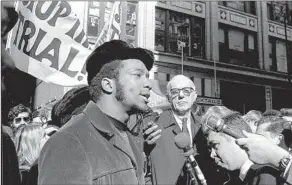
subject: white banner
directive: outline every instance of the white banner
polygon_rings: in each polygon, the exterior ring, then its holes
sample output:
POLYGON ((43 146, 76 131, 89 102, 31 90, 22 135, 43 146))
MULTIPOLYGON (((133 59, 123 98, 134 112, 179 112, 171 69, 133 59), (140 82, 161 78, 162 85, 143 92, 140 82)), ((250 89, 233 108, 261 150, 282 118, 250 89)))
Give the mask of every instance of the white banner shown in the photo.
POLYGON ((76 86, 86 84, 87 80, 85 66, 85 61, 90 52, 88 42, 83 27, 77 15, 72 9, 69 3, 65 1, 19 1, 16 9, 19 14, 19 19, 12 32, 10 43, 11 54, 17 68, 38 78, 46 82, 64 86, 76 86))

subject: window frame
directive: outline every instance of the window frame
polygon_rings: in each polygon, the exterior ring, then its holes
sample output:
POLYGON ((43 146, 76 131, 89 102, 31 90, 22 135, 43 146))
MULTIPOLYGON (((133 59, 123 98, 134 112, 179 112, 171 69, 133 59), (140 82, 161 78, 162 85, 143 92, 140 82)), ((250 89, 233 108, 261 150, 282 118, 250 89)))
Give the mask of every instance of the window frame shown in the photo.
MULTIPOLYGON (((194 55, 194 50, 193 52, 191 47, 188 47, 184 48, 185 53, 189 53, 186 57, 197 58, 206 59, 206 51, 205 40, 206 42, 205 33, 205 19, 184 13, 167 9, 159 7, 155 7, 155 11, 157 10, 166 12, 165 13, 165 17, 164 24, 165 22, 165 27, 163 35, 164 40, 163 45, 164 43, 164 51, 159 50, 155 49, 155 51, 169 53, 179 55, 179 53, 177 52, 172 52, 170 48, 168 47, 169 45, 170 35, 169 37, 170 14, 172 13, 176 14, 180 14, 189 18, 189 25, 190 33, 187 35, 192 38, 190 38, 190 45, 193 45, 196 40, 198 40, 201 42, 197 42, 202 46, 198 46, 202 48, 200 50, 201 54, 199 55, 194 55), (194 28, 195 30, 195 25, 193 25, 197 23, 199 23, 201 31, 201 36, 199 36, 195 37, 194 28)), ((155 46, 156 48, 156 37, 157 33, 155 27, 155 46)), ((155 20, 156 22, 156 18, 155 16, 155 20)))
POLYGON ((228 25, 221 23, 220 22, 218 27, 224 31, 224 35, 225 39, 224 38, 224 43, 222 43, 218 41, 219 49, 219 61, 225 63, 231 63, 231 59, 232 55, 238 55, 243 56, 238 58, 243 58, 243 60, 239 60, 240 64, 233 64, 235 65, 244 66, 246 67, 259 68, 258 55, 258 50, 257 45, 258 43, 257 38, 257 34, 258 33, 228 25), (230 49, 229 46, 229 31, 232 30, 236 30, 241 32, 244 33, 244 50, 243 52, 230 49), (252 35, 254 39, 254 48, 253 50, 249 49, 249 35, 252 35), (249 63, 247 62, 251 60, 255 60, 257 62, 255 63, 249 63), (247 58, 247 56, 251 57, 249 56, 253 55, 253 58, 247 58))

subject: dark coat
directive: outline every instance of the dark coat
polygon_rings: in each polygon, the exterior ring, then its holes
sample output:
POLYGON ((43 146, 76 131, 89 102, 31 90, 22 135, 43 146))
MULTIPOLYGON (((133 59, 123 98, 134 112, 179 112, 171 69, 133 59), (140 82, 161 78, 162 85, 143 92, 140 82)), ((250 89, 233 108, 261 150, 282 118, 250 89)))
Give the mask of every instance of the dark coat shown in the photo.
POLYGON ((38 185, 59 184, 72 184, 76 185, 101 184, 144 184, 144 159, 142 151, 142 143, 132 135, 128 133, 128 137, 131 148, 118 132, 116 128, 106 115, 100 111, 96 104, 90 101, 82 113, 74 117, 47 141, 41 152, 39 159, 39 170, 38 185))
MULTIPOLYGON (((161 114, 158 120, 158 125, 162 130, 162 136, 157 140, 155 145, 150 146, 146 145, 145 148, 145 152, 149 157, 152 179, 151 177, 152 184, 157 185, 155 184, 164 185, 185 184, 186 182, 185 174, 182 173, 186 158, 182 155, 183 151, 176 146, 174 142, 174 137, 178 134, 182 132, 175 119, 173 115, 172 111, 168 110, 161 114)), ((191 114, 191 123, 192 135, 194 139, 200 127, 200 118, 193 114, 191 114)), ((147 124, 150 120, 149 121, 146 117, 143 124, 147 124)))
POLYGON ((10 137, 7 133, 3 132, 1 137, 2 139, 2 162, 1 160, 2 168, 2 183, 5 185, 20 185, 20 176, 18 163, 18 159, 15 148, 14 144, 10 137))
POLYGON ((237 173, 236 178, 234 177, 235 175, 235 173, 232 179, 227 185, 283 185, 285 181, 280 176, 280 174, 278 170, 270 166, 254 164, 255 165, 252 165, 246 175, 245 179, 242 182, 239 178, 237 173))

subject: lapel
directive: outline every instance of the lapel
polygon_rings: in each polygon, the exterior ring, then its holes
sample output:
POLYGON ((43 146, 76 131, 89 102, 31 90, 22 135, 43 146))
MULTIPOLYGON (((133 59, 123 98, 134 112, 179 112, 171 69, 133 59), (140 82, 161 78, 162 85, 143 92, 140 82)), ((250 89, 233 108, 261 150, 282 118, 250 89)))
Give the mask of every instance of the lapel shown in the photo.
MULTIPOLYGON (((85 108, 83 112, 88 118, 93 126, 100 132, 102 136, 104 136, 107 140, 113 144, 113 146, 120 150, 128 156, 131 160, 135 168, 137 164, 137 163, 132 150, 130 143, 131 138, 129 136, 129 144, 121 135, 117 129, 114 125, 108 118, 98 107, 93 101, 90 101, 86 107, 85 108)), ((127 132, 129 131, 124 131, 127 132)))
POLYGON ((129 135, 128 138, 129 142, 128 142, 119 134, 115 134, 113 138, 113 144, 116 148, 120 150, 127 155, 130 159, 132 163, 135 168, 137 167, 137 163, 136 159, 134 155, 134 151, 136 148, 133 144, 132 137, 131 139, 129 135))
MULTIPOLYGON (((166 113, 168 121, 167 119, 164 125, 164 128, 173 127, 173 133, 176 135, 182 132, 175 119, 173 114, 171 110, 168 110, 166 113)), ((191 113, 191 129, 193 138, 194 138, 198 130, 198 129, 200 122, 199 118, 192 112, 191 113)))
POLYGON ((164 129, 171 127, 174 134, 175 135, 176 135, 182 132, 175 119, 173 114, 171 110, 168 110, 166 113, 166 117, 167 121, 166 119, 164 126, 164 129))
POLYGON ((200 125, 200 121, 199 117, 192 112, 191 113, 191 129, 193 138, 195 138, 195 136, 197 133, 199 129, 200 125))

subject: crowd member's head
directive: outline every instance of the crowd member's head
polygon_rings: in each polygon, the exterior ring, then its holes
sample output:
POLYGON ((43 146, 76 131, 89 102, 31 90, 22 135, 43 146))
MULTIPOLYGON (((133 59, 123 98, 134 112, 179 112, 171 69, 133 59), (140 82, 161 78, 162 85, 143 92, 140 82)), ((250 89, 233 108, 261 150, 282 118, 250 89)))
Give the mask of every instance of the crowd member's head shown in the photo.
POLYGON ((269 117, 265 117, 260 120, 258 126, 257 131, 256 133, 264 136, 269 139, 274 143, 285 149, 287 149, 291 147, 292 141, 292 134, 291 123, 288 121, 280 117, 275 116, 271 116, 269 117))
POLYGON ((191 79, 183 75, 178 75, 176 76, 175 76, 168 82, 167 87, 167 96, 170 103, 173 111, 177 114, 180 115, 184 115, 191 110, 195 101, 197 97, 196 88, 194 84, 191 79))
POLYGON ((62 99, 61 99, 56 103, 54 105, 52 109, 52 124, 61 127, 71 119, 71 117, 77 115, 82 112, 85 107, 89 101, 90 100, 89 95, 88 86, 83 86, 85 87, 78 88, 74 88, 70 90, 64 95, 62 99))
POLYGON ((245 121, 250 127, 251 128, 253 133, 257 132, 256 131, 258 122, 261 118, 261 112, 256 110, 251 110, 248 112, 244 115, 243 114, 243 118, 245 121))
POLYGON ((230 171, 239 170, 247 160, 248 162, 248 156, 246 152, 236 144, 234 138, 222 132, 216 132, 212 130, 206 126, 206 122, 208 122, 211 115, 218 119, 223 119, 226 125, 234 131, 243 136, 242 130, 244 130, 251 133, 251 130, 247 123, 243 120, 241 116, 238 112, 234 112, 223 106, 213 106, 215 107, 210 107, 203 117, 202 119, 203 123, 203 131, 207 138, 208 144, 211 151, 210 155, 215 161, 217 165, 230 171))
POLYGON ((10 126, 14 129, 16 129, 21 125, 26 125, 30 123, 31 121, 31 112, 30 108, 27 107, 22 104, 20 104, 16 106, 12 108, 11 108, 8 114, 8 122, 10 126))
POLYGON ((49 108, 45 107, 42 108, 38 110, 35 110, 32 114, 32 121, 36 123, 38 123, 44 126, 46 126, 48 121, 52 120, 51 119, 51 110, 49 108))
POLYGON ((273 109, 267 109, 262 115, 262 117, 277 116, 277 117, 281 116, 281 112, 277 110, 273 109))
POLYGON ((292 108, 284 108, 280 109, 280 111, 282 115, 283 118, 288 121, 292 122, 292 108))
POLYGON ((102 109, 111 109, 110 112, 117 112, 118 114, 123 113, 127 120, 129 115, 136 113, 149 111, 148 100, 152 86, 149 80, 149 70, 153 67, 154 57, 151 51, 141 48, 134 48, 125 42, 120 40, 113 40, 103 44, 94 50, 87 60, 87 64, 86 68, 88 73, 88 79, 90 98, 102 109))
POLYGON ((20 169, 29 169, 33 164, 38 157, 43 146, 48 139, 49 138, 41 124, 33 123, 29 125, 23 125, 16 131, 15 136, 15 144, 16 150, 18 157, 20 169))

